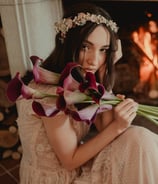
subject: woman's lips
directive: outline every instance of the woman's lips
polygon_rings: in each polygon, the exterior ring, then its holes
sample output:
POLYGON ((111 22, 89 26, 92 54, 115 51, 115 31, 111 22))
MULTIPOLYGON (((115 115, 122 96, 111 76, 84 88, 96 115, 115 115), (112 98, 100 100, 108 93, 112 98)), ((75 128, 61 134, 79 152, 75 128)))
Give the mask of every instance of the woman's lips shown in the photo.
POLYGON ((94 69, 89 68, 85 68, 83 69, 87 72, 95 73, 96 70, 94 69))

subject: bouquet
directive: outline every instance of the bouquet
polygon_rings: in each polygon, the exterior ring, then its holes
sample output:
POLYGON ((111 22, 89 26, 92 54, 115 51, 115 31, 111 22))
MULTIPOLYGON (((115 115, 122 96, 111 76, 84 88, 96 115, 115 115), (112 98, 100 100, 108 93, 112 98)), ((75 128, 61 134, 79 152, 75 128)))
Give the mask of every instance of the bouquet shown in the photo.
MULTIPOLYGON (((92 123, 95 119, 96 115, 104 111, 109 110, 114 106, 121 102, 122 99, 119 98, 112 93, 105 90, 104 86, 101 84, 96 82, 95 75, 90 72, 85 72, 82 67, 78 64, 73 62, 68 63, 64 69, 61 74, 51 72, 41 67, 43 60, 36 56, 31 56, 30 58, 33 64, 33 70, 34 80, 36 83, 47 84, 54 86, 56 88, 55 93, 53 89, 52 92, 46 93, 36 89, 31 88, 29 85, 25 85, 18 71, 15 76, 8 84, 7 95, 10 100, 14 102, 23 98, 28 99, 32 99, 32 107, 35 113, 41 116, 45 116, 49 117, 54 116, 61 111, 72 116, 75 120, 79 121, 83 121, 88 123, 92 123), (43 103, 38 99, 43 99, 46 98, 52 98, 56 102, 48 105, 43 103)), ((158 108, 154 106, 138 104, 137 114, 145 117, 149 119, 152 123, 158 124, 158 108)))

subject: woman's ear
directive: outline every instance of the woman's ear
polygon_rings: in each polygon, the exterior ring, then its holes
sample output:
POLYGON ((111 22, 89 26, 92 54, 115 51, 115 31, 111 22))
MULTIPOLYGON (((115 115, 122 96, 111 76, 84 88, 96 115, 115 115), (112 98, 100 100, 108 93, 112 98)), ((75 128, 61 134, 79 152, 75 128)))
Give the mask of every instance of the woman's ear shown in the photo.
POLYGON ((121 41, 119 38, 117 41, 118 48, 114 55, 114 65, 122 56, 122 52, 121 41))

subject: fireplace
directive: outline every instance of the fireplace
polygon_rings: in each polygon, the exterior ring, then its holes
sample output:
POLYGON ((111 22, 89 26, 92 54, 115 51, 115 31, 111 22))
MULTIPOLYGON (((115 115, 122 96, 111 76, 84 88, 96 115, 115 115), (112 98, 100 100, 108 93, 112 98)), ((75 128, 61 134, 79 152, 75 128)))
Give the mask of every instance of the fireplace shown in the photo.
MULTIPOLYGON (((91 2, 96 4, 106 9, 117 23, 119 27, 119 31, 118 33, 122 43, 123 56, 116 65, 116 80, 114 88, 114 92, 124 94, 127 96, 135 98, 142 103, 158 105, 158 10, 158 2, 150 1, 118 1, 94 0, 90 0, 86 2, 91 2)), ((73 1, 71 0, 63 0, 64 8, 67 8, 70 4, 75 3, 82 2, 82 0, 73 1)))

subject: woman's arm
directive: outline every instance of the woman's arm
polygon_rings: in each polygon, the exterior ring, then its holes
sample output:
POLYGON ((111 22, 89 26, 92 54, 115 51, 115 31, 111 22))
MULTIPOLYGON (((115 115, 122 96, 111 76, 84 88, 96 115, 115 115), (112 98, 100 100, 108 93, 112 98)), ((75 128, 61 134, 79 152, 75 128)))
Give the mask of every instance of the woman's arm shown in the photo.
MULTIPOLYGON (((130 122, 131 116, 134 117, 134 115, 131 115, 134 111, 132 107, 133 106, 131 102, 127 100, 126 103, 124 102, 118 106, 115 111, 115 119, 109 125, 93 138, 81 145, 78 145, 76 134, 72 126, 68 116, 64 114, 56 115, 57 116, 51 118, 43 117, 42 117, 46 130, 49 141, 58 157, 63 165, 63 166, 69 170, 71 170, 80 166, 92 158, 106 146, 120 134, 128 128, 131 122, 131 120, 130 122), (129 121, 127 120, 128 118, 125 119, 121 117, 123 112, 126 112, 127 118, 129 115, 129 121), (126 106, 127 110, 122 110, 120 109, 125 108, 126 106)), ((82 122, 77 122, 80 123, 82 122)))
MULTIPOLYGON (((78 144, 76 134, 72 126, 68 116, 64 114, 60 115, 58 115, 52 118, 48 118, 44 117, 41 119, 43 119, 47 134, 50 143, 58 157, 61 162, 66 169, 71 170, 80 166, 86 162, 93 157, 100 151, 115 138, 119 135, 119 131, 116 129, 114 124, 112 124, 100 133, 95 137, 83 144, 78 144)), ((76 123, 80 123, 82 122, 78 122, 76 123)))

